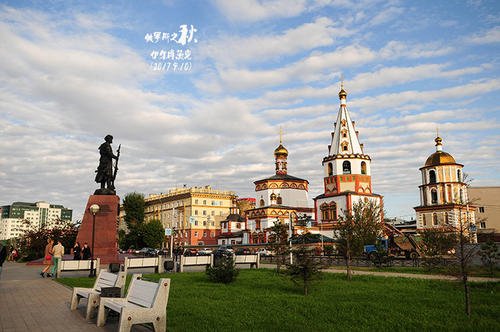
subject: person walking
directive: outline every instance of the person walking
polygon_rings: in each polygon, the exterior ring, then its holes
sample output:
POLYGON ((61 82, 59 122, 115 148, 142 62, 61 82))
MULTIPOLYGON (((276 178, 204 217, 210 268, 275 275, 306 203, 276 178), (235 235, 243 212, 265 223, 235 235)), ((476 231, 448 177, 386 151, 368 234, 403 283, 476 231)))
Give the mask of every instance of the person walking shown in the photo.
POLYGON ((76 242, 73 248, 73 252, 74 258, 72 259, 77 260, 81 260, 81 248, 79 242, 76 242))
POLYGON ((1 241, 3 242, 0 242, 0 276, 1 278, 2 266, 7 256, 7 249, 5 241, 1 241))
POLYGON ((89 248, 87 243, 85 241, 82 251, 82 259, 85 260, 89 260, 91 257, 91 252, 90 248, 89 248))
POLYGON ((52 264, 52 259, 53 241, 50 237, 47 240, 47 245, 45 246, 44 253, 44 257, 43 264, 45 265, 44 269, 39 274, 43 277, 45 277, 46 272, 47 273, 47 277, 51 277, 50 273, 48 272, 52 264))
POLYGON ((59 238, 56 242, 56 244, 53 248, 53 259, 54 265, 53 263, 51 275, 54 278, 58 277, 57 276, 58 265, 59 265, 62 258, 64 254, 64 245, 63 247, 59 238))

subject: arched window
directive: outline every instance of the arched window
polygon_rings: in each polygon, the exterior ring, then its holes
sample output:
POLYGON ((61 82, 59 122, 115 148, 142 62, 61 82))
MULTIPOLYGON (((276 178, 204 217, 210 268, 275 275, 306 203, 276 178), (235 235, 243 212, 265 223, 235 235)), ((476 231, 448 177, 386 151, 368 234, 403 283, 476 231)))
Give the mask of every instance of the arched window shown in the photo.
POLYGON ((351 163, 348 161, 344 161, 343 164, 343 174, 351 174, 351 163))
POLYGON ((361 164, 361 174, 366 174, 366 162, 362 161, 361 164))
POLYGON ((460 199, 460 203, 464 203, 464 194, 463 189, 460 189, 459 194, 460 199))
POLYGON ((328 203, 330 204, 325 203, 320 206, 322 217, 322 221, 325 222, 329 222, 336 221, 337 219, 337 206, 335 202, 328 203))
POLYGON ((431 200, 432 204, 437 204, 438 202, 437 190, 436 189, 432 189, 431 192, 431 200))
POLYGON ((429 173, 429 183, 434 184, 432 183, 436 183, 436 174, 434 170, 430 170, 429 173))
POLYGON ((259 204, 261 208, 262 207, 265 205, 265 202, 263 198, 261 197, 259 204))
POLYGON ((277 199, 277 204, 280 205, 282 204, 282 196, 281 198, 280 194, 278 194, 277 199))
POLYGON ((432 217, 433 225, 436 226, 438 225, 438 218, 436 213, 433 213, 432 217))
POLYGON ((328 163, 328 176, 333 176, 333 165, 332 163, 328 163))
POLYGON ((459 169, 457 169, 457 180, 458 182, 462 182, 462 177, 461 170, 459 169))
POLYGON ((329 206, 329 210, 330 218, 331 221, 336 221, 337 219, 337 206, 335 202, 331 202, 329 206))
POLYGON ((448 212, 445 212, 444 215, 444 222, 445 224, 449 224, 448 216, 448 212))

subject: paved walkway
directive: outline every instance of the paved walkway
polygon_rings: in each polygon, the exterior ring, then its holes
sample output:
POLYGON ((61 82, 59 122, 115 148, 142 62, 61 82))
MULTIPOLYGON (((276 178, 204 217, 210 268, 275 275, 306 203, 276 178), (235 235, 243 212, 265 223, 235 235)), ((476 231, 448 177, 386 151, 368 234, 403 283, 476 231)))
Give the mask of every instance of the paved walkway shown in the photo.
MULTIPOLYGON (((456 281, 457 277, 446 275, 415 274, 406 273, 390 272, 369 271, 357 270, 352 270, 352 275, 370 275, 377 276, 394 277, 398 277, 418 279, 446 280, 451 281, 456 281)), ((500 282, 500 278, 478 277, 472 277, 468 276, 468 281, 473 282, 500 282)), ((333 273, 341 273, 345 274, 348 272, 344 269, 325 269, 324 272, 333 273)))
MULTIPOLYGON (((35 331, 58 332, 96 331, 105 332, 118 330, 118 317, 110 317, 107 324, 102 328, 97 327, 95 323, 96 319, 87 322, 84 317, 84 308, 85 300, 82 300, 78 310, 70 311, 70 305, 71 289, 47 278, 42 278, 39 274, 41 266, 29 266, 23 263, 4 262, 0 279, 0 332, 18 332, 35 331)), ((152 331, 146 327, 135 325, 132 331, 152 331)))

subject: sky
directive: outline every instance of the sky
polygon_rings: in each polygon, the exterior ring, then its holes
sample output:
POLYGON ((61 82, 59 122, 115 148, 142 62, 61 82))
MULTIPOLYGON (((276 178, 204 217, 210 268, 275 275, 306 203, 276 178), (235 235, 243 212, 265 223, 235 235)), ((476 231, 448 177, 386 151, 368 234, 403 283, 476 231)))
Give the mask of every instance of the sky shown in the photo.
POLYGON ((342 77, 348 94, 347 105, 365 151, 371 158, 373 192, 383 195, 387 216, 410 219, 419 203, 420 168, 435 150, 436 129, 443 140, 443 150, 452 154, 472 180, 472 186, 500 186, 499 150, 500 120, 500 1, 273 0, 149 1, 0 1, 0 206, 19 201, 45 201, 74 209, 74 220, 81 219, 89 195, 99 186, 93 181, 99 157, 98 148, 106 134, 114 135, 113 149, 122 146, 116 183, 117 194, 123 198, 128 192, 163 193, 177 186, 211 186, 216 189, 235 191, 241 197, 255 197, 253 181, 274 175, 274 150, 279 144, 279 130, 283 128, 283 145, 289 150, 288 173, 310 181, 309 199, 323 193, 322 159, 326 156, 339 106, 338 94, 342 77))

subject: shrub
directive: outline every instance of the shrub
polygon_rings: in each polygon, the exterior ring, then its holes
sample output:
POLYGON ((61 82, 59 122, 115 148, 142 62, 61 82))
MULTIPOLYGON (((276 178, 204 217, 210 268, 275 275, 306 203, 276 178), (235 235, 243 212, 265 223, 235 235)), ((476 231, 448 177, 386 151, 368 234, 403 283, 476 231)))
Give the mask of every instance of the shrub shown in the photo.
POLYGON ((213 267, 206 267, 206 273, 209 279, 214 282, 221 283, 226 283, 224 284, 230 283, 235 280, 239 272, 239 270, 235 268, 234 260, 231 254, 223 254, 215 258, 215 263, 213 267))

